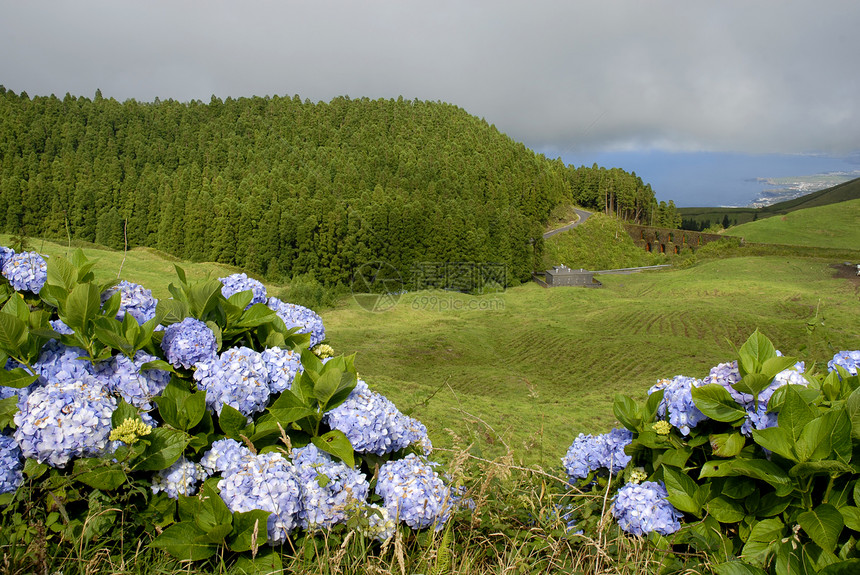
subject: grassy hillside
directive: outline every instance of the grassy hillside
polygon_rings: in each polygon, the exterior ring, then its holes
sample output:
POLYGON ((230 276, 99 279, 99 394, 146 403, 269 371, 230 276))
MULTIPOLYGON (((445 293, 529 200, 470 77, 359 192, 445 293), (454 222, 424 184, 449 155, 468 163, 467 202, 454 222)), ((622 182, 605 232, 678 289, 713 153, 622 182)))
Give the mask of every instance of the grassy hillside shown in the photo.
POLYGON ((795 211, 808 208, 834 204, 851 200, 860 199, 860 178, 800 197, 761 208, 725 208, 701 207, 679 208, 678 211, 686 222, 693 221, 700 224, 706 222, 713 224, 720 224, 726 216, 733 226, 778 215, 782 215, 795 211))
POLYGON ((792 211, 784 215, 751 222, 730 228, 727 232, 728 235, 743 237, 747 242, 753 242, 851 249, 860 248, 860 198, 833 204, 792 211))
POLYGON ((532 283, 491 296, 471 297, 446 292, 405 294, 396 308, 379 314, 368 313, 349 300, 323 315, 331 343, 338 351, 358 351, 357 365, 360 375, 403 408, 414 408, 414 415, 426 423, 435 443, 449 446, 455 436, 485 452, 498 454, 506 443, 525 461, 555 465, 578 432, 604 431, 613 425, 612 398, 618 392, 641 396, 660 378, 681 374, 703 378, 715 364, 732 359, 734 350, 758 327, 784 352, 805 358, 829 359, 837 349, 860 349, 856 320, 860 312, 857 287, 845 279, 834 279, 827 260, 779 256, 713 260, 688 269, 602 277, 603 289, 560 288, 544 289, 532 283))
POLYGON ((543 269, 548 269, 555 265, 563 264, 576 269, 580 268, 596 270, 652 265, 665 263, 666 258, 658 254, 649 253, 636 246, 619 221, 599 213, 594 213, 581 225, 569 231, 557 234, 544 241, 543 269))

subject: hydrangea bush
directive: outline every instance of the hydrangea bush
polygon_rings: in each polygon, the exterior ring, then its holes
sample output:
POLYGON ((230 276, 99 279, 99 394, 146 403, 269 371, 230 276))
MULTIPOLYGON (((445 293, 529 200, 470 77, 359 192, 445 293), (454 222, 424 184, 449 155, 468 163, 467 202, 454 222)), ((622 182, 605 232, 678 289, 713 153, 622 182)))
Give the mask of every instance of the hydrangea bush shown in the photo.
POLYGON ((311 310, 268 297, 262 284, 241 274, 191 284, 180 267, 169 299, 155 300, 148 288, 125 281, 97 284, 88 261, 78 249, 70 258, 43 258, 34 253, 18 254, 0 247, 4 280, 0 279, 0 403, 0 509, 23 505, 33 497, 62 502, 67 519, 63 534, 73 540, 87 529, 110 529, 110 522, 86 522, 92 492, 110 498, 154 538, 154 544, 181 559, 202 560, 225 548, 252 563, 261 544, 277 545, 337 528, 353 530, 370 541, 392 537, 397 524, 413 529, 439 529, 449 519, 458 499, 425 456, 432 450, 426 428, 357 378, 352 357, 337 356, 324 342, 322 319, 311 310))
MULTIPOLYGON (((644 536, 658 547, 700 552, 709 558, 710 568, 720 575, 774 573, 846 573, 860 570, 860 461, 855 456, 860 445, 860 380, 855 369, 859 351, 841 351, 814 373, 794 358, 782 356, 768 339, 756 331, 740 349, 737 360, 716 365, 703 379, 681 376, 662 380, 650 388, 643 404, 621 394, 615 397, 614 412, 628 435, 578 435, 562 462, 573 488, 610 495, 610 512, 620 529, 634 536, 644 536), (609 443, 624 450, 625 459, 609 456, 609 443)), ((672 555, 667 553, 661 569, 669 571, 679 567, 672 555)), ((588 519, 589 512, 576 512, 574 519, 588 519)))

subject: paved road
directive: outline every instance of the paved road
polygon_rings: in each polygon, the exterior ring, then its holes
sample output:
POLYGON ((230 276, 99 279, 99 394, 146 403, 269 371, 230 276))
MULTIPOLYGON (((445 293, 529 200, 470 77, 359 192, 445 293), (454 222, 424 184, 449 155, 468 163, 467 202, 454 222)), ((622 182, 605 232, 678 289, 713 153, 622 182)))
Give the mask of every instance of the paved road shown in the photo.
POLYGON ((573 208, 579 219, 564 226, 560 228, 547 232, 543 234, 543 238, 546 239, 558 233, 569 230, 579 225, 585 221, 591 214, 591 212, 586 211, 575 208, 573 208))

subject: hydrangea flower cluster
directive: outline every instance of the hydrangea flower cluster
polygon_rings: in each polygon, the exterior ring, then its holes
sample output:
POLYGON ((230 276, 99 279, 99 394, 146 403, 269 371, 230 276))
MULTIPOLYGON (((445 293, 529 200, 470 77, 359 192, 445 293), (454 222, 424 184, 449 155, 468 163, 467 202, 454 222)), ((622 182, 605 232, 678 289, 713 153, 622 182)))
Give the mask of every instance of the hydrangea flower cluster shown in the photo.
POLYGON ((86 351, 80 348, 67 346, 55 340, 50 340, 42 349, 39 359, 32 366, 35 373, 39 375, 43 382, 50 383, 67 380, 72 380, 91 375, 95 372, 93 364, 89 361, 81 358, 87 356, 86 351))
POLYGON ((426 427, 417 420, 401 413, 391 401, 378 393, 371 391, 365 382, 359 379, 346 401, 327 413, 324 420, 332 429, 337 429, 343 432, 351 442, 355 451, 382 455, 403 449, 414 443, 421 443, 426 454, 431 446, 428 439, 426 427))
POLYGON ((66 325, 61 319, 57 319, 55 320, 50 320, 49 323, 52 329, 56 332, 63 335, 74 335, 74 330, 66 325))
POLYGON ((23 460, 21 451, 13 437, 5 435, 0 435, 0 494, 14 492, 23 482, 23 460))
POLYGON ((109 395, 102 385, 91 376, 83 376, 76 379, 63 380, 33 389, 14 417, 15 426, 14 437, 24 456, 55 467, 64 467, 72 457, 100 456, 106 448, 111 430, 111 416, 117 405, 116 399, 109 395))
POLYGON ((157 472, 154 476, 151 488, 154 494, 163 491, 172 499, 178 499, 178 495, 189 496, 196 493, 198 483, 206 479, 208 475, 203 467, 199 464, 188 460, 183 457, 167 468, 157 472))
POLYGON ((162 349, 167 357, 167 361, 175 367, 183 367, 188 370, 198 362, 210 360, 217 355, 217 344, 214 333, 204 322, 188 316, 180 322, 171 325, 166 328, 161 344, 162 349))
POLYGON ((360 503, 367 499, 369 483, 363 474, 340 461, 334 461, 327 453, 320 451, 314 444, 293 450, 292 458, 302 490, 302 507, 299 513, 299 524, 302 529, 312 529, 327 528, 337 524, 346 522, 351 511, 357 510, 360 503))
POLYGON ((153 408, 151 400, 162 392, 167 386, 170 380, 170 372, 158 369, 141 370, 141 366, 158 358, 142 350, 137 351, 133 360, 121 354, 116 356, 109 361, 103 375, 107 377, 107 387, 111 392, 120 395, 127 403, 148 411, 153 408))
POLYGON ((198 363, 193 376, 199 388, 206 391, 206 404, 214 412, 219 414, 226 403, 247 416, 265 409, 270 395, 269 384, 269 375, 260 353, 245 347, 226 349, 220 356, 198 363))
POLYGON ((2 268, 2 274, 16 291, 26 291, 38 294, 46 282, 47 278, 47 264, 44 258, 36 252, 24 252, 8 257, 2 268))
POLYGON ((666 418, 674 426, 678 428, 683 435, 688 435, 693 427, 707 418, 694 404, 691 393, 692 387, 701 387, 704 383, 700 380, 679 375, 671 379, 662 379, 648 390, 649 395, 659 390, 664 389, 664 396, 658 408, 658 416, 666 418))
POLYGON ((611 510, 619 525, 626 532, 640 536, 654 531, 663 535, 668 535, 680 529, 679 519, 683 516, 667 500, 668 494, 664 483, 646 481, 640 484, 628 483, 618 490, 615 496, 611 510))
POLYGON ((610 469, 613 474, 622 470, 632 458, 624 452, 624 447, 632 442, 632 432, 623 428, 616 428, 606 434, 594 436, 580 433, 569 448, 566 455, 562 460, 563 465, 572 481, 585 478, 592 472, 601 469, 610 469))
POLYGON ((14 250, 10 248, 4 246, 0 246, 0 271, 5 266, 6 262, 10 260, 15 254, 14 250))
POLYGON ((310 333, 310 348, 315 347, 325 339, 325 332, 322 320, 320 316, 308 308, 294 304, 284 302, 274 297, 270 297, 267 302, 267 306, 271 309, 275 311, 285 324, 288 329, 299 327, 299 333, 310 333))
POLYGON ((393 520, 402 522, 414 529, 421 529, 434 526, 437 532, 448 519, 457 502, 457 498, 430 464, 425 459, 414 454, 410 454, 402 459, 388 461, 380 467, 375 492, 382 497, 384 506, 393 520))
POLYGON ((290 350, 273 347, 265 349, 261 354, 261 358, 268 373, 269 391, 273 394, 281 393, 285 390, 290 389, 293 382, 298 373, 302 372, 301 358, 299 354, 290 350))
POLYGON ((243 458, 240 466, 225 474, 218 484, 221 497, 232 512, 245 512, 257 509, 271 512, 267 524, 268 539, 271 546, 285 542, 288 534, 299 525, 299 513, 301 509, 301 489, 295 467, 279 453, 270 452, 243 458))
POLYGON ((839 351, 828 363, 828 371, 836 371, 836 366, 840 366, 848 371, 852 375, 857 375, 860 370, 860 350, 853 351, 839 351))
POLYGON ((210 476, 218 473, 223 473, 227 474, 233 472, 241 467, 243 459, 254 455, 246 446, 233 439, 226 438, 213 442, 210 448, 204 455, 200 463, 210 476))
POLYGON ((106 301, 118 291, 121 295, 121 299, 120 308, 116 317, 118 320, 122 320, 127 312, 141 324, 155 317, 155 313, 158 300, 153 297, 151 291, 138 284, 122 280, 116 285, 104 292, 101 297, 102 303, 106 301))
POLYGON ((265 286, 259 281, 249 277, 244 273, 237 273, 219 279, 223 285, 221 292, 224 297, 228 298, 237 293, 250 290, 253 294, 253 298, 246 308, 257 303, 266 303, 267 299, 267 294, 265 286))

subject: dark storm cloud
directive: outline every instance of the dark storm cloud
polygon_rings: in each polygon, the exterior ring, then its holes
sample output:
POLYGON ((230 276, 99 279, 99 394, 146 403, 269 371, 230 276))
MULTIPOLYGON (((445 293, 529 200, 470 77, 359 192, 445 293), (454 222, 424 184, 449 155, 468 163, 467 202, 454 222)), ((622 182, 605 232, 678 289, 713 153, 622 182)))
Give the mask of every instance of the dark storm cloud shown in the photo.
POLYGON ((735 1, 711 2, 632 0, 505 2, 501 1, 371 2, 317 0, 313 2, 31 2, 2 1, 0 83, 13 90, 37 94, 93 95, 97 87, 113 98, 207 100, 211 96, 294 95, 317 101, 345 94, 354 97, 404 97, 451 102, 495 124, 502 131, 536 149, 562 153, 585 149, 644 149, 846 153, 860 148, 860 76, 856 72, 860 38, 854 31, 860 19, 860 2, 735 1))

